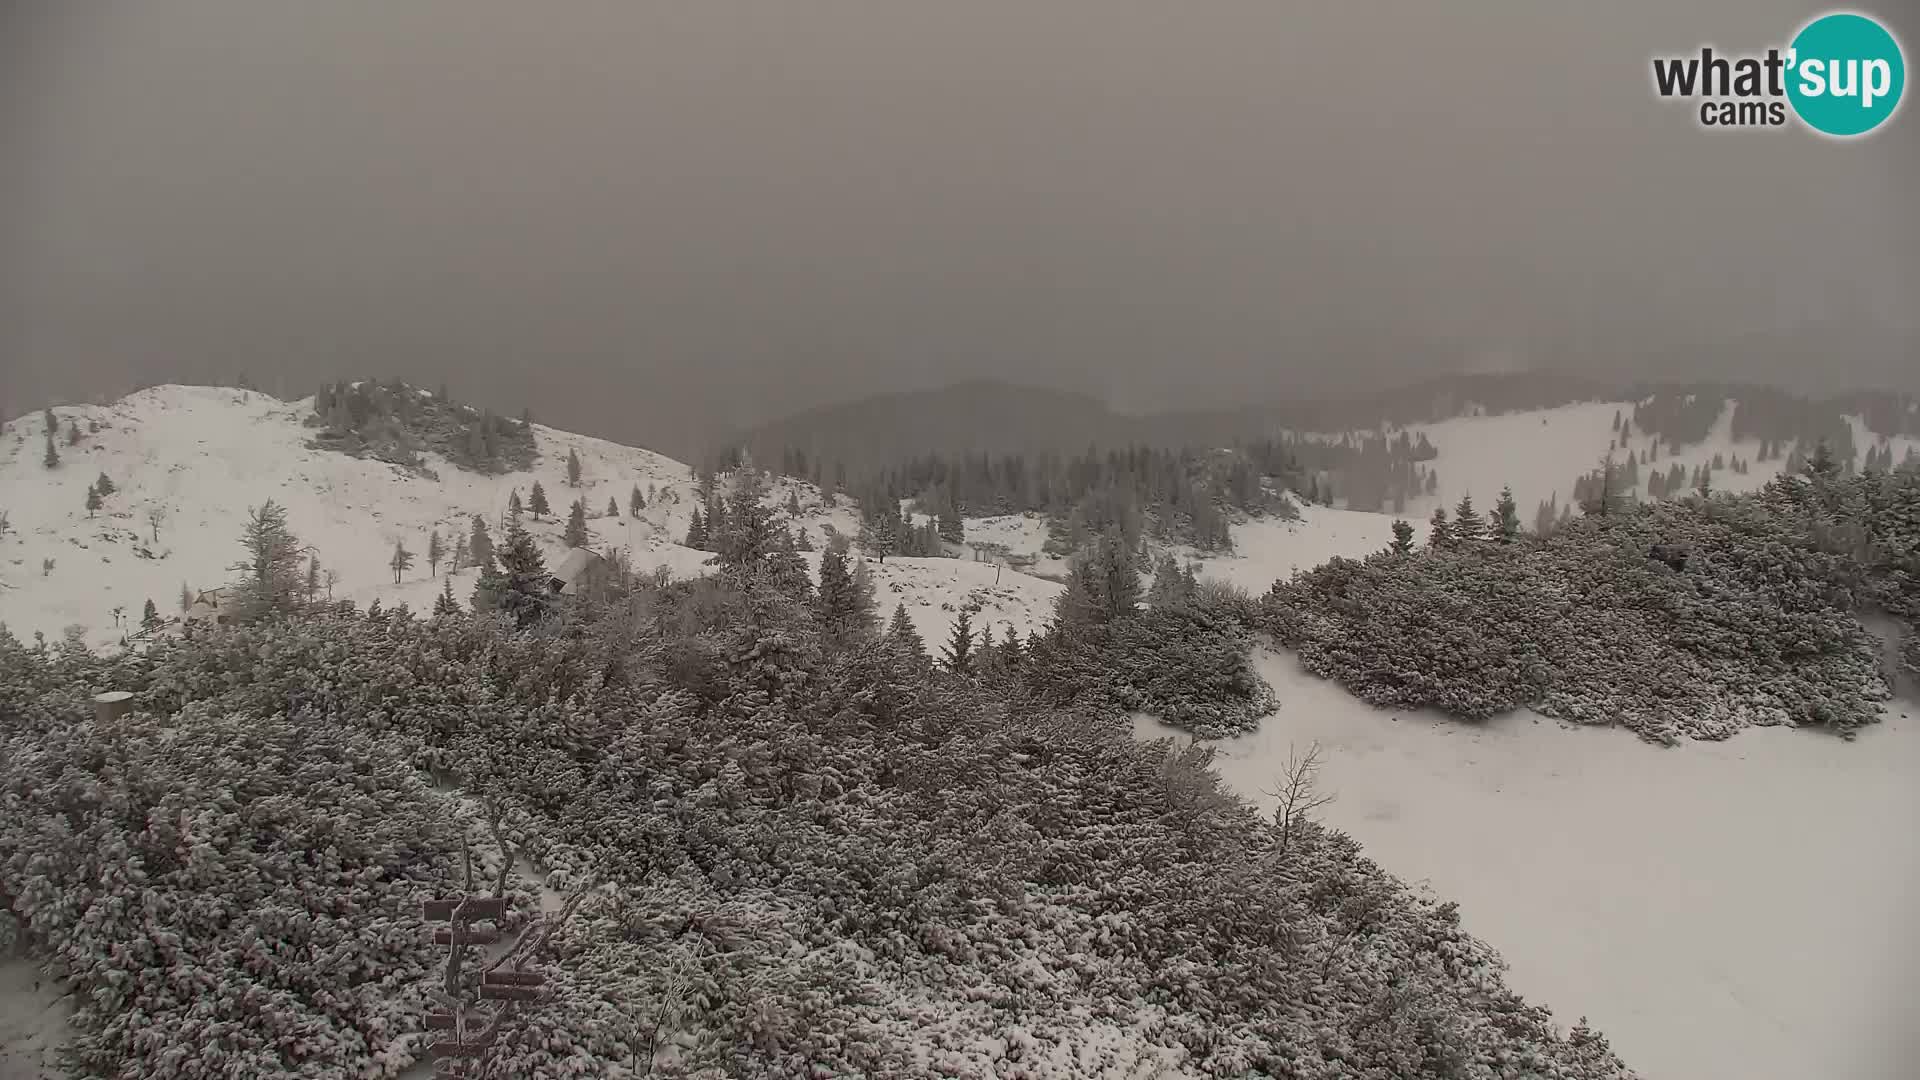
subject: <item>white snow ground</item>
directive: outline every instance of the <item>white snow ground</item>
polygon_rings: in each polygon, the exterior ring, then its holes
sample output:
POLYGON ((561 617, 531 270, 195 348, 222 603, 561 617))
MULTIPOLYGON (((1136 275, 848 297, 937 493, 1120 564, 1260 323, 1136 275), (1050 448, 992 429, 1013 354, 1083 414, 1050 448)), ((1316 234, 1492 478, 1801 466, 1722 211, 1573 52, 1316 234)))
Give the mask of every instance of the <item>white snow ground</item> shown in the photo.
POLYGON ((0 1080, 40 1080, 57 1075, 56 1052, 67 1036, 67 1022, 72 1010, 68 1001, 61 998, 48 979, 41 975, 34 964, 24 959, 0 960, 0 1080))
MULTIPOLYGON (((1267 592, 1274 582, 1314 568, 1335 557, 1358 559, 1386 548, 1393 540, 1391 515, 1321 507, 1298 499, 1300 520, 1261 519, 1233 525, 1234 553, 1201 558, 1201 578, 1231 582, 1257 597, 1267 592)), ((1193 551, 1181 549, 1180 558, 1198 557, 1193 551)), ((1419 541, 1424 542, 1425 527, 1418 528, 1419 541)))

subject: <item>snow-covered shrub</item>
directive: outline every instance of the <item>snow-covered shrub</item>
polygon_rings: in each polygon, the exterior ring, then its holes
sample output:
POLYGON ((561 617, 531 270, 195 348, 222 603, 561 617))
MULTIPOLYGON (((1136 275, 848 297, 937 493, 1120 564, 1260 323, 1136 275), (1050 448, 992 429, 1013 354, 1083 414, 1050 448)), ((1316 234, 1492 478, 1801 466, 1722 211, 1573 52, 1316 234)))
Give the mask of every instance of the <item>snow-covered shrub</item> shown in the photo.
POLYGON ((401 465, 428 479, 437 480, 437 474, 423 466, 420 450, 436 452, 460 468, 489 474, 528 469, 538 460, 537 440, 526 415, 516 421, 452 401, 396 380, 325 384, 314 398, 314 412, 305 422, 317 432, 310 446, 401 465))
POLYGON ((807 606, 752 577, 654 590, 617 618, 516 633, 503 620, 466 616, 370 620, 333 613, 200 631, 118 660, 0 645, 0 903, 21 916, 34 955, 89 995, 72 1042, 88 1076, 390 1075, 411 1060, 432 962, 418 918, 420 898, 446 888, 457 827, 411 765, 428 766, 507 810, 505 830, 536 866, 604 882, 539 962, 554 992, 510 1023, 491 1067, 504 1077, 1086 1075, 1107 1041, 1197 1076, 1451 1075, 1621 1080, 1631 1074, 1598 1043, 1567 1039, 1502 985, 1493 953, 1462 932, 1451 908, 1418 898, 1364 858, 1349 837, 1303 824, 1279 860, 1272 825, 1221 788, 1203 753, 1137 743, 1105 722, 1113 687, 1195 704, 1231 698, 1245 632, 1217 612, 1141 613, 1105 648, 1036 645, 1031 656, 1078 666, 1090 700, 1053 702, 999 679, 939 675, 889 649, 825 647, 807 606), (133 690, 140 712, 105 727, 91 721, 86 696, 99 685, 133 690), (683 681, 671 644, 688 635, 704 644, 697 680, 683 681), (1107 663, 1140 663, 1141 672, 1099 674, 1107 663))
MULTIPOLYGON (((27 943, 79 1002, 66 1054, 75 1073, 88 1076, 341 1075, 419 1027, 424 975, 433 959, 420 923, 420 902, 445 886, 446 852, 456 845, 444 815, 392 740, 298 718, 234 714, 196 702, 167 721, 142 712, 102 725, 78 708, 71 691, 50 690, 43 714, 29 719, 6 705, 5 748, 0 763, 0 890, 27 943)), ((6 670, 56 671, 58 663, 2 645, 6 670)))
POLYGON ((1252 730, 1274 707, 1273 693, 1252 666, 1253 629, 1261 619, 1259 605, 1236 587, 1204 583, 1190 599, 1163 607, 1142 609, 1109 622, 1066 621, 1031 640, 1032 660, 1021 669, 1028 692, 1055 706, 1082 708, 1109 715, 1144 711, 1206 739, 1252 730))
POLYGON ((1903 613, 1917 605, 1907 567, 1920 519, 1920 486, 1911 477, 1776 481, 1756 496, 1664 503, 1574 522, 1550 536, 1509 544, 1458 544, 1402 557, 1339 560, 1275 585, 1266 599, 1266 625, 1317 674, 1337 679, 1366 701, 1393 707, 1433 706, 1469 719, 1526 706, 1574 722, 1623 725, 1650 739, 1723 738, 1747 725, 1816 725, 1845 734, 1876 720, 1889 691, 1879 671, 1877 643, 1853 614, 1865 602, 1903 613))

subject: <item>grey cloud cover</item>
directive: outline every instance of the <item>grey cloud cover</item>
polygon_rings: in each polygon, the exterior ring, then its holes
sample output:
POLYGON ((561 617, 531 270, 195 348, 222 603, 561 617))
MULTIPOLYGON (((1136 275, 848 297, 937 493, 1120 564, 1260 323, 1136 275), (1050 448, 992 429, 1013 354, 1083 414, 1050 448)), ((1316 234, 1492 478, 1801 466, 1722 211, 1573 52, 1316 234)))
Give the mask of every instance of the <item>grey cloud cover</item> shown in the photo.
MULTIPOLYGON (((1920 116, 1909 101, 1890 129, 1858 144, 1829 143, 1799 130, 1711 136, 1678 104, 1653 99, 1647 63, 1655 53, 1765 48, 1819 8, 1773 2, 1559 4, 1021 3, 272 3, 172 0, 166 3, 14 3, 0 10, 0 401, 10 414, 143 381, 252 378, 302 392, 326 377, 397 373, 558 424, 675 449, 718 427, 864 393, 987 375, 1096 392, 1127 408, 1202 406, 1344 389, 1459 369, 1513 366, 1912 385, 1920 277, 1920 116)), ((1914 53, 1920 17, 1905 3, 1879 11, 1914 53)))

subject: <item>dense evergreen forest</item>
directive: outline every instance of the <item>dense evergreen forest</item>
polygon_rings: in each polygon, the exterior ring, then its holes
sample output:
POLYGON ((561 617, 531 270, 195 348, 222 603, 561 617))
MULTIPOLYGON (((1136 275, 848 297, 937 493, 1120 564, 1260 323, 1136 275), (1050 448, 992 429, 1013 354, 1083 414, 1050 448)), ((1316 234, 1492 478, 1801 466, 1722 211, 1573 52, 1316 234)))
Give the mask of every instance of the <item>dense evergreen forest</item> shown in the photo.
POLYGON ((394 379, 384 383, 366 380, 323 385, 315 397, 310 425, 317 428, 313 446, 421 469, 421 450, 435 452, 460 468, 485 473, 503 473, 528 469, 537 461, 538 452, 529 414, 524 412, 518 421, 453 401, 443 386, 439 394, 428 393, 394 379))
MULTIPOLYGON (((964 517, 1036 513, 1047 518, 1051 530, 1045 553, 1063 556, 1086 550, 1097 537, 1114 532, 1129 550, 1146 550, 1148 542, 1185 544, 1205 553, 1232 551, 1231 526, 1237 519, 1298 516, 1290 492, 1317 504, 1332 505, 1338 493, 1351 509, 1404 511, 1407 499, 1435 491, 1438 475, 1426 464, 1438 455, 1426 437, 1401 432, 1395 437, 1310 437, 1293 435, 1242 442, 1211 450, 1171 450, 1140 446, 1105 452, 1090 449, 1077 455, 920 456, 849 482, 842 466, 829 466, 791 448, 778 459, 781 474, 814 482, 830 493, 845 489, 857 497, 865 520, 866 551, 913 555, 941 555, 940 545, 964 540, 964 517), (902 503, 933 520, 917 529, 897 515, 902 503)), ((722 464, 737 465, 739 458, 723 457, 722 464)))
POLYGON ((1809 398, 1773 388, 1738 384, 1704 383, 1645 387, 1632 395, 1639 403, 1631 415, 1635 428, 1673 445, 1691 445, 1704 441, 1728 400, 1733 401, 1732 434, 1736 440, 1760 439, 1776 446, 1813 446, 1824 441, 1842 462, 1855 460, 1859 453, 1853 428, 1844 418, 1859 415, 1867 431, 1880 437, 1920 436, 1920 399, 1913 395, 1887 392, 1856 392, 1829 398, 1809 398))
POLYGON ((1278 470, 1282 475, 1291 475, 1296 488, 1310 501, 1331 506, 1337 496, 1349 510, 1404 513, 1408 500, 1436 493, 1439 475, 1431 463, 1439 454, 1424 432, 1414 435, 1404 430, 1390 436, 1378 433, 1360 435, 1320 436, 1291 435, 1242 444, 1241 450, 1264 471, 1278 470))
MULTIPOLYGON (((844 490, 858 499, 863 516, 863 546, 874 553, 938 555, 940 542, 959 543, 964 539, 962 517, 1041 513, 1049 519, 1052 534, 1047 551, 1060 556, 1080 551, 1101 535, 1115 532, 1129 550, 1140 550, 1146 540, 1187 544, 1208 553, 1232 550, 1230 526, 1235 517, 1296 515, 1285 489, 1300 474, 1281 448, 1267 443, 1262 450, 1173 451, 1140 446, 1105 452, 1090 450, 1077 455, 970 455, 954 458, 928 454, 850 480, 844 467, 818 461, 797 450, 787 450, 779 460, 779 472, 819 484, 828 494, 844 490), (917 529, 902 518, 902 502, 933 520, 917 529)), ((738 464, 738 457, 725 457, 722 465, 738 464)))
MULTIPOLYGON (((1339 399, 1228 411, 1121 416, 1079 396, 1041 397, 1046 409, 1011 407, 1021 389, 976 383, 918 395, 894 395, 805 414, 748 433, 715 459, 723 467, 738 462, 742 450, 824 488, 894 499, 919 499, 930 514, 952 504, 964 515, 1028 512, 1045 514, 1080 540, 1132 515, 1169 507, 1167 535, 1208 551, 1222 549, 1212 517, 1168 483, 1169 475, 1207 484, 1216 506, 1253 515, 1266 511, 1232 479, 1196 466, 1228 448, 1282 490, 1291 487, 1308 500, 1376 512, 1404 512, 1409 501, 1437 490, 1436 451, 1425 435, 1406 428, 1468 414, 1498 414, 1600 400, 1632 401, 1616 424, 1624 496, 1659 498, 1700 487, 1701 468, 1675 474, 1670 464, 1655 477, 1649 459, 1625 453, 1628 438, 1652 436, 1654 457, 1705 441, 1731 402, 1733 438, 1762 442, 1754 461, 1785 458, 1797 470, 1813 446, 1824 442, 1843 467, 1893 467, 1885 437, 1920 434, 1920 397, 1892 392, 1858 392, 1822 399, 1740 383, 1644 383, 1624 388, 1566 375, 1524 374, 1447 376, 1384 392, 1339 399), (954 431, 920 418, 955 394, 975 408, 945 416, 987 416, 1002 446, 1058 445, 1024 429, 1059 414, 1083 440, 1080 450, 992 453, 974 431, 954 431), (1079 515, 1093 527, 1072 525, 1074 506, 1096 489, 1085 477, 1104 468, 1101 482, 1116 484, 1128 494, 1097 497, 1117 509, 1086 508, 1079 515), (1859 416, 1882 443, 1859 448, 1849 416, 1859 416), (1114 456, 1155 458, 1148 468, 1113 469, 1114 456)), ((1591 500, 1595 479, 1581 478, 1568 501, 1536 512, 1556 518, 1591 500)), ((1726 460, 1705 468, 1744 471, 1749 462, 1726 460)))

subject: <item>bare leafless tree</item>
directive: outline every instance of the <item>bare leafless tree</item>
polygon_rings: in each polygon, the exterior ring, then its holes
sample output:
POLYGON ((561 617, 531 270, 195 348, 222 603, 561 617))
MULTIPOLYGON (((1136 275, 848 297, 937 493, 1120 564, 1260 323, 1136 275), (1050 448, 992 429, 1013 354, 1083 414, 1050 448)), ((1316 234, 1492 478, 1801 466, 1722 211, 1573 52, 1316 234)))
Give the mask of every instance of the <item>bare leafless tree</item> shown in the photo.
POLYGON ((514 863, 519 853, 508 843, 501 830, 501 822, 505 812, 499 804, 491 800, 484 800, 483 805, 488 832, 500 854, 501 862, 493 893, 494 898, 504 896, 504 891, 514 863))
POLYGON ((1334 801, 1334 796, 1320 793, 1316 786, 1321 765, 1320 748, 1315 742, 1302 755, 1290 747, 1287 768, 1276 789, 1263 792, 1278 799, 1274 817, 1277 839, 1269 859, 1275 862, 1284 861, 1301 824, 1314 812, 1334 801))

